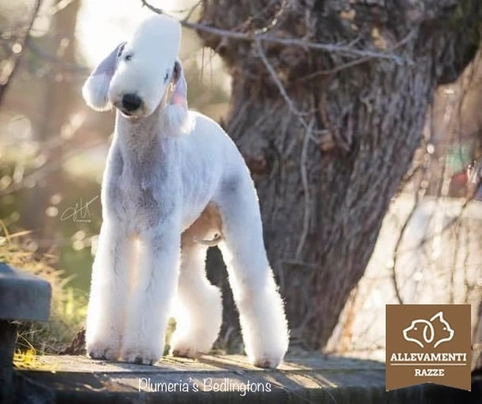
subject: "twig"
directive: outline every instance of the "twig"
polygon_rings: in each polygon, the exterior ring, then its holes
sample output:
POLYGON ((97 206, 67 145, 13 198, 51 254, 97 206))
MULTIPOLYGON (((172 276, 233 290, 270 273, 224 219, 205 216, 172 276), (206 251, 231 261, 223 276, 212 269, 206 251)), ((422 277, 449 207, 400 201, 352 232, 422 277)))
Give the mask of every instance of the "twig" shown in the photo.
MULTIPOLYGON (((394 249, 393 260, 391 268, 391 278, 396 297, 400 305, 405 303, 404 302, 401 296, 400 287, 399 283, 398 283, 396 270, 401 244, 409 225, 411 222, 419 206, 420 196, 424 196, 426 192, 426 186, 421 189, 417 189, 415 193, 414 204, 399 232, 397 240, 394 249)), ((424 165, 419 167, 422 171, 422 176, 423 178, 428 171, 428 165, 424 165)), ((417 246, 415 251, 417 251, 420 246, 421 245, 417 246)))
POLYGON ((302 230, 295 254, 295 260, 300 260, 307 235, 309 231, 310 211, 311 196, 310 195, 306 165, 307 161, 307 151, 309 142, 311 138, 311 133, 315 123, 313 119, 308 124, 304 117, 308 114, 298 110, 294 104, 293 100, 288 95, 275 70, 269 61, 264 51, 260 40, 256 39, 255 43, 260 57, 278 88, 280 93, 290 109, 298 118, 305 131, 304 135, 300 161, 300 172, 304 195, 304 201, 303 224, 302 230))
POLYGON ((307 151, 310 138, 310 133, 313 127, 314 121, 312 120, 309 125, 305 134, 303 141, 300 160, 300 170, 303 189, 304 195, 304 201, 303 224, 302 230, 296 251, 296 260, 300 260, 301 258, 307 235, 308 235, 310 218, 310 209, 311 199, 306 165, 307 161, 307 151))
MULTIPOLYGON (((197 7, 201 4, 201 0, 199 0, 196 4, 189 9, 188 13, 184 19, 182 20, 187 22, 190 18, 194 12, 197 7)), ((185 9, 184 13, 186 11, 185 9)))
POLYGON ((332 69, 326 70, 320 70, 298 79, 300 81, 305 81, 313 78, 318 76, 335 74, 336 73, 340 71, 366 62, 372 59, 372 57, 363 57, 359 59, 353 60, 349 62, 339 65, 336 67, 332 69))
POLYGON ((400 248, 403 238, 414 215, 418 207, 419 200, 418 193, 416 193, 414 204, 399 233, 394 249, 394 253, 393 260, 391 264, 391 277, 392 283, 395 293, 396 298, 399 304, 404 304, 404 302, 400 291, 400 287, 398 283, 396 270, 398 259, 400 252, 400 248))
POLYGON ((273 29, 278 23, 279 22, 282 15, 286 9, 288 5, 288 0, 282 0, 280 8, 275 14, 271 20, 267 25, 262 28, 256 30, 255 33, 257 34, 261 34, 261 33, 265 34, 273 29))
MULTIPOLYGON (((329 75, 334 74, 340 71, 348 68, 353 67, 366 62, 372 59, 372 56, 366 56, 359 59, 353 60, 349 62, 339 65, 334 68, 329 70, 325 70, 317 71, 308 75, 297 80, 304 81, 316 77, 320 75, 329 75)), ((404 45, 416 34, 417 30, 412 30, 408 35, 388 50, 392 52, 404 45)))
POLYGON ((307 129, 308 125, 302 117, 306 114, 299 111, 295 106, 293 102, 288 95, 276 72, 273 67, 270 63, 262 47, 260 40, 255 41, 257 47, 258 53, 265 66, 279 90, 281 95, 292 111, 296 115, 300 118, 304 127, 307 129))

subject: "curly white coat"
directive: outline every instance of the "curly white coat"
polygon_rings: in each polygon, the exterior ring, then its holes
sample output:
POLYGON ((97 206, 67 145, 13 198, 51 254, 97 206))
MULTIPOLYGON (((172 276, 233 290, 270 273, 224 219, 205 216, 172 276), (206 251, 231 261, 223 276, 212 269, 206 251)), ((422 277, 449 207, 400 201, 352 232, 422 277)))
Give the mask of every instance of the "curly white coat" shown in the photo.
POLYGON ((171 341, 172 353, 178 356, 195 357, 210 350, 218 335, 222 320, 221 292, 207 280, 204 267, 208 240, 218 243, 228 270, 230 284, 239 312, 246 352, 251 362, 259 367, 276 367, 281 363, 288 348, 288 329, 283 306, 267 257, 262 236, 262 225, 256 191, 245 163, 237 148, 220 126, 204 115, 187 110, 186 85, 181 66, 177 58, 180 40, 179 22, 164 16, 152 16, 142 22, 130 41, 122 44, 100 63, 84 85, 83 94, 88 105, 99 111, 116 107, 116 127, 105 170, 102 189, 103 222, 94 263, 86 329, 87 352, 91 357, 152 364, 161 358, 164 348, 165 330, 171 307, 178 323, 171 341), (135 94, 141 102, 140 108, 126 110, 125 94, 135 94))

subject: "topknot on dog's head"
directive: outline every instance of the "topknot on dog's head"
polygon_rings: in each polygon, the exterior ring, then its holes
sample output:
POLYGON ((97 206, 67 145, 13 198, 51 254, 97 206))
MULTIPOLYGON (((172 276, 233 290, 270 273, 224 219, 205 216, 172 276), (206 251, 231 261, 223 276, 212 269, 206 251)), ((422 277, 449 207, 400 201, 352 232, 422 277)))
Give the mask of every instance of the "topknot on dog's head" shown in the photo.
POLYGON ((143 20, 134 32, 132 37, 128 42, 130 48, 135 49, 154 44, 158 53, 163 54, 163 58, 171 60, 173 65, 177 58, 179 53, 181 38, 181 26, 178 20, 164 15, 151 15, 143 20))

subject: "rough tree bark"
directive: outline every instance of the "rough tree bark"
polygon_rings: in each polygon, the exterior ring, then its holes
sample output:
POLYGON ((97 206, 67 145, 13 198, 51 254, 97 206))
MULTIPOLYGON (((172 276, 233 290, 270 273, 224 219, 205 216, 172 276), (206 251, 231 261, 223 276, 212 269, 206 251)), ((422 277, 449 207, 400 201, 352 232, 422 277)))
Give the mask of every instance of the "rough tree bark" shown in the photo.
POLYGON ((261 205, 268 253, 281 285, 292 330, 292 340, 316 348, 324 347, 349 294, 362 275, 372 253, 384 215, 420 141, 427 108, 438 84, 453 81, 473 57, 479 45, 482 12, 479 0, 215 0, 204 0, 200 24, 252 35, 265 35, 278 38, 295 38, 313 42, 343 44, 359 50, 388 51, 404 58, 400 64, 386 58, 356 57, 346 52, 329 52, 263 40, 241 40, 199 30, 203 42, 220 54, 232 76, 231 112, 224 126, 242 151, 255 179, 261 205), (292 105, 280 94, 279 83, 284 87, 292 105))

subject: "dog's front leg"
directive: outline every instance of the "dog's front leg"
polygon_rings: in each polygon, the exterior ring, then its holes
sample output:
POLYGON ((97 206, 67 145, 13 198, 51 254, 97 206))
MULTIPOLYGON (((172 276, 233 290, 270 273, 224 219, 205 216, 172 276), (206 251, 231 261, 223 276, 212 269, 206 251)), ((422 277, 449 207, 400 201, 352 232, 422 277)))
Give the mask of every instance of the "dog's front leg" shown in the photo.
POLYGON ((86 346, 88 355, 93 358, 114 360, 118 358, 120 353, 122 332, 125 313, 124 309, 128 291, 129 272, 132 264, 133 248, 133 243, 126 233, 125 229, 110 220, 104 220, 99 237, 98 247, 92 270, 92 278, 86 326, 86 346))
POLYGON ((128 311, 121 357, 127 362, 147 364, 152 364, 158 361, 163 353, 165 341, 165 330, 170 311, 170 306, 176 291, 178 279, 180 252, 180 231, 179 224, 174 220, 170 220, 157 227, 149 229, 140 234, 140 241, 137 284, 132 292, 128 311))

